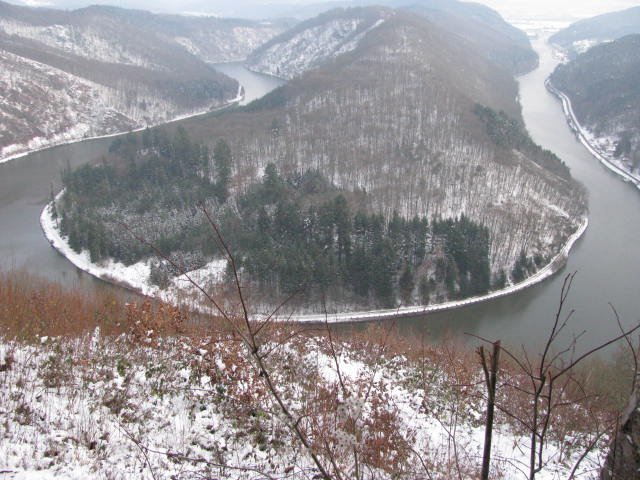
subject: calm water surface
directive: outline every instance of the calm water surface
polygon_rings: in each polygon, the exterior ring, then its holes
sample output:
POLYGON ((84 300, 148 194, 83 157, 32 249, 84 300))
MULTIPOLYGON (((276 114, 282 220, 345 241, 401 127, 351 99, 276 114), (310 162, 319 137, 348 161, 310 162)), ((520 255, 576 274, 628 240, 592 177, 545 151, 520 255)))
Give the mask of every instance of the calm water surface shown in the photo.
MULTIPOLYGON (((573 175, 587 187, 590 195, 590 226, 584 237, 575 245, 566 268, 551 279, 516 295, 458 310, 397 321, 397 327, 402 334, 413 337, 439 337, 446 332, 459 337, 468 332, 517 345, 538 346, 544 339, 556 308, 564 275, 569 272, 578 271, 569 300, 569 308, 576 309, 570 325, 574 332, 587 331, 583 339, 585 345, 591 345, 618 332, 607 302, 614 304, 626 324, 630 324, 640 319, 640 249, 636 247, 640 238, 640 192, 603 168, 578 142, 566 124, 560 104, 544 87, 544 81, 556 65, 550 50, 541 40, 534 45, 541 57, 540 69, 520 78, 520 93, 525 121, 535 141, 559 155, 570 167, 573 175)), ((60 170, 68 163, 72 166, 80 165, 104 153, 113 139, 101 139, 52 148, 5 164, 0 164, 0 268, 6 270, 11 268, 24 269, 64 283, 90 287, 111 288, 76 269, 49 246, 40 231, 38 220, 40 212, 52 192, 59 188, 60 170)), ((216 65, 221 71, 239 80, 246 90, 245 103, 260 97, 283 82, 278 79, 249 72, 239 62, 216 65)))

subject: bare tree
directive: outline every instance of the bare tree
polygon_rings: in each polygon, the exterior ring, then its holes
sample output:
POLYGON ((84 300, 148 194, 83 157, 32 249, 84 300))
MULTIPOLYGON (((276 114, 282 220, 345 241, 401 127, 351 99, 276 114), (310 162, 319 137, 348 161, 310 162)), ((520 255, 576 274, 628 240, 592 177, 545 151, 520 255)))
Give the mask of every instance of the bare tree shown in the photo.
MULTIPOLYGON (((640 328, 640 324, 626 330, 621 327, 621 334, 606 341, 579 355, 575 355, 577 343, 582 334, 573 337, 571 341, 563 347, 558 345, 559 336, 565 330, 574 310, 564 314, 566 302, 575 276, 575 272, 565 277, 560 295, 559 303, 551 330, 542 351, 537 358, 532 358, 523 347, 521 356, 502 346, 501 351, 512 360, 528 381, 528 388, 512 383, 504 383, 501 388, 509 387, 518 393, 528 397, 530 406, 526 412, 515 412, 506 405, 497 405, 498 409, 518 422, 529 432, 529 446, 528 479, 534 480, 536 476, 545 466, 544 451, 548 436, 554 420, 559 414, 559 410, 573 407, 588 397, 582 383, 573 373, 579 364, 597 352, 622 339, 626 339, 640 328), (580 393, 576 398, 569 398, 570 389, 580 393)), ((585 447, 589 450, 595 448, 595 442, 591 442, 585 447)), ((475 337, 487 343, 495 343, 481 337, 475 337)), ((597 432, 596 437, 601 438, 604 432, 597 432)), ((578 461, 582 461, 584 454, 578 461)))

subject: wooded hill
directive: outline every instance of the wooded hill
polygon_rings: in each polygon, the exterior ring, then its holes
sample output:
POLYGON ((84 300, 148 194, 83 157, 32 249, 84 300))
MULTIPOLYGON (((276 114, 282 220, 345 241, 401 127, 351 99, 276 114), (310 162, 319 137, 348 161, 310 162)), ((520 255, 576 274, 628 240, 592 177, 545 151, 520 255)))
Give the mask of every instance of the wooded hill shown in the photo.
POLYGON ((505 21, 498 12, 480 3, 445 0, 425 0, 413 2, 403 2, 403 0, 397 0, 390 5, 398 5, 400 9, 420 15, 449 33, 465 41, 469 49, 475 50, 477 54, 504 68, 515 75, 525 73, 537 67, 538 63, 538 57, 525 33, 505 21))
MULTIPOLYGON (((303 22, 275 37, 254 51, 247 59, 250 68, 265 73, 291 78, 319 65, 326 60, 354 49, 366 33, 392 15, 393 9, 378 7, 335 9, 303 22)), ((380 3, 425 18, 466 45, 465 48, 517 75, 537 67, 538 58, 525 34, 502 19, 498 13, 483 5, 452 0, 426 0, 410 3, 398 1, 380 3)))
POLYGON ((609 42, 630 34, 640 34, 640 5, 622 11, 612 12, 581 20, 570 25, 551 36, 549 41, 563 49, 568 55, 569 59, 575 58, 578 54, 583 53, 591 47, 604 42, 609 42))
POLYGON ((225 142, 220 141, 212 152, 205 146, 192 143, 182 128, 171 138, 161 129, 145 132, 141 144, 133 136, 112 143, 110 161, 94 167, 86 166, 63 175, 65 194, 54 210, 61 232, 75 251, 88 250, 92 261, 99 262, 110 258, 128 264, 146 260, 160 251, 170 256, 152 263, 149 281, 163 288, 168 287, 173 276, 202 267, 219 252, 204 213, 193 205, 204 205, 217 219, 218 226, 237 260, 238 268, 249 275, 247 282, 256 290, 273 298, 295 295, 294 305, 315 304, 321 299, 352 305, 394 307, 399 299, 403 304, 423 303, 486 293, 491 287, 503 287, 507 277, 503 271, 492 281, 488 258, 489 236, 487 229, 464 217, 442 220, 416 216, 408 220, 394 212, 391 218, 357 209, 357 205, 366 205, 366 192, 338 189, 314 169, 282 176, 273 164, 267 165, 263 178, 250 186, 246 192, 230 200, 231 152, 225 142))
MULTIPOLYGON (((549 260, 576 229, 586 208, 582 190, 571 178, 567 168, 556 156, 537 147, 524 130, 516 98, 517 86, 509 73, 468 50, 466 43, 425 20, 406 13, 389 11, 389 18, 366 34, 353 51, 340 55, 241 110, 181 122, 182 130, 164 136, 179 144, 195 145, 187 155, 176 155, 181 148, 162 148, 163 141, 149 143, 155 132, 146 133, 146 142, 114 147, 116 170, 127 180, 127 161, 138 166, 158 164, 190 174, 192 189, 178 181, 161 196, 148 195, 152 188, 136 188, 137 199, 114 200, 128 206, 122 209, 106 206, 110 215, 133 211, 142 200, 154 210, 144 221, 128 222, 138 228, 146 223, 153 231, 201 229, 202 220, 188 220, 196 214, 194 194, 210 208, 217 224, 226 225, 232 247, 240 251, 244 266, 258 280, 286 294, 306 284, 295 279, 313 277, 315 291, 338 277, 357 295, 357 268, 353 262, 359 244, 365 246, 360 264, 385 263, 379 270, 389 279, 387 293, 372 284, 361 298, 373 298, 377 305, 433 301, 477 294, 526 277, 549 260), (229 145, 228 195, 220 196, 215 151, 224 139, 229 145), (285 186, 276 199, 263 197, 269 178, 285 186), (315 176, 322 188, 305 193, 307 175, 315 176), (179 198, 179 210, 166 203, 167 195, 179 198), (401 244, 393 244, 393 231, 400 230, 401 244), (441 255, 415 255, 416 251, 428 250, 441 255), (284 233, 277 224, 293 230, 284 233)), ((66 207, 71 215, 81 202, 72 198, 66 207)), ((364 269, 362 277, 374 278, 372 271, 364 269)), ((162 240, 140 231, 149 241, 162 240)), ((161 244, 169 254, 176 246, 161 244)), ((191 266, 202 265, 202 258, 191 266)))
POLYGON ((614 149, 613 155, 623 162, 626 170, 636 173, 640 168, 640 35, 630 35, 612 42, 596 46, 564 65, 559 65, 550 77, 552 84, 570 98, 574 112, 579 122, 596 137, 608 137, 614 149))
POLYGON ((234 154, 234 182, 238 191, 243 191, 250 179, 261 177, 267 163, 274 163, 283 174, 313 168, 339 187, 366 190, 369 210, 390 217, 395 210, 407 219, 417 216, 453 218, 461 214, 488 227, 491 237, 491 271, 509 270, 524 248, 530 257, 536 254, 548 259, 577 227, 577 218, 585 212, 584 190, 571 179, 568 170, 558 158, 534 145, 524 129, 517 98, 517 86, 510 74, 467 48, 467 43, 414 15, 396 11, 363 38, 356 49, 331 60, 283 86, 241 111, 183 123, 190 134, 199 139, 227 139, 234 154))
POLYGON ((0 93, 3 128, 0 132, 0 158, 62 141, 117 132, 169 120, 178 116, 219 106, 238 95, 238 83, 219 73, 205 62, 244 58, 249 51, 281 30, 281 26, 259 24, 254 22, 157 15, 145 12, 98 6, 71 11, 21 7, 0 2, 0 93))

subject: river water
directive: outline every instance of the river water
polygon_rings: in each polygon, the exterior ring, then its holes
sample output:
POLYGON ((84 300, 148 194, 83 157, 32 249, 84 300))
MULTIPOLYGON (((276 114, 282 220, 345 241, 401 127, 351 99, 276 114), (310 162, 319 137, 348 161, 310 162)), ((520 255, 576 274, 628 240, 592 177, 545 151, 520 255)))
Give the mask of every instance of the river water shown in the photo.
MULTIPOLYGON (((49 148, 0 165, 0 270, 23 270, 43 276, 66 285, 87 288, 105 288, 121 290, 80 271, 50 247, 40 229, 39 218, 41 210, 50 199, 52 190, 56 192, 61 188, 60 173, 67 165, 74 167, 95 159, 106 153, 114 138, 103 138, 49 148)), ((222 72, 238 80, 246 88, 244 104, 261 97, 284 82, 280 79, 251 72, 243 67, 241 63, 224 63, 215 66, 222 72)))
MULTIPOLYGON (((401 334, 413 337, 439 338, 446 333, 461 338, 467 332, 493 339, 500 339, 513 345, 539 346, 546 336, 557 306, 564 274, 578 271, 567 306, 576 309, 568 328, 576 333, 587 330, 582 343, 588 347, 618 332, 608 302, 613 303, 627 325, 639 320, 640 294, 640 249, 637 241, 640 237, 640 192, 602 167, 578 142, 567 125, 559 101, 545 90, 544 81, 556 65, 550 49, 541 39, 533 44, 541 58, 539 69, 520 78, 520 99, 527 128, 536 142, 558 154, 570 167, 573 175, 587 187, 590 197, 590 226, 583 238, 576 243, 566 268, 551 279, 517 294, 466 308, 396 321, 401 334)), ((52 249, 42 235, 39 226, 39 213, 50 197, 50 192, 59 188, 60 171, 67 163, 74 167, 104 154, 112 139, 98 139, 49 149, 0 165, 0 269, 24 269, 64 283, 87 287, 112 288, 80 272, 52 249)), ((246 90, 245 103, 261 96, 281 84, 281 80, 250 72, 236 62, 217 67, 223 72, 238 79, 246 90)))

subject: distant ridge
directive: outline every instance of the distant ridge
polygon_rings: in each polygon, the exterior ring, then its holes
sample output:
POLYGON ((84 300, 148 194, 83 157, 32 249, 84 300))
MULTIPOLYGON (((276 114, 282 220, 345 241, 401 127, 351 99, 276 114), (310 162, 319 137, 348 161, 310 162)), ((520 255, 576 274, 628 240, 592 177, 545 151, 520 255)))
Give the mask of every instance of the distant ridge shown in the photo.
POLYGON ((627 35, 640 33, 640 5, 625 10, 608 13, 579 21, 574 23, 550 37, 549 41, 565 50, 570 58, 575 58, 579 53, 583 53, 592 46, 605 42, 615 40, 627 35))

